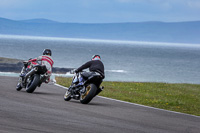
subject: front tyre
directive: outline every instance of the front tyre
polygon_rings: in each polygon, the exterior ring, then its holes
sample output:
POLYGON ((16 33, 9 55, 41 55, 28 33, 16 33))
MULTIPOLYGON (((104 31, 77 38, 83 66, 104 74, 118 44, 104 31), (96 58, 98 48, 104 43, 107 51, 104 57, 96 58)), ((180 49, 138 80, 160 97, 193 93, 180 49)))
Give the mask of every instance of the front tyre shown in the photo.
POLYGON ((16 90, 19 91, 22 89, 21 84, 22 83, 18 83, 16 87, 16 90))
POLYGON ((64 100, 67 101, 71 100, 71 93, 67 90, 64 96, 64 100))
POLYGON ((16 90, 19 91, 22 89, 21 83, 22 81, 22 77, 20 77, 18 83, 16 87, 16 90))
POLYGON ((29 77, 27 80, 26 91, 29 93, 35 92, 34 91, 38 85, 40 81, 40 75, 36 74, 34 74, 34 76, 29 77))
POLYGON ((96 93, 97 89, 96 85, 94 84, 90 84, 88 85, 87 85, 85 89, 86 89, 84 93, 81 93, 80 98, 80 102, 83 104, 87 104, 92 100, 96 93))

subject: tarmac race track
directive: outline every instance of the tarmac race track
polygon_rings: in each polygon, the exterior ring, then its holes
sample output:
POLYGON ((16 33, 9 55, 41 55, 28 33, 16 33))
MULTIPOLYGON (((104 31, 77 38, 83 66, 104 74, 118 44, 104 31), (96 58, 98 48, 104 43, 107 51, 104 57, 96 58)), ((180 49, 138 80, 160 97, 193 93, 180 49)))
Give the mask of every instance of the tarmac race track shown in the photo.
POLYGON ((200 133, 200 117, 167 111, 135 105, 107 99, 100 97, 96 97, 87 105, 82 105, 79 101, 73 100, 67 102, 62 99, 66 89, 51 84, 44 84, 39 88, 36 89, 34 93, 30 94, 25 92, 25 90, 17 91, 15 89, 18 78, 14 77, 6 77, 0 76, 0 133, 200 133))

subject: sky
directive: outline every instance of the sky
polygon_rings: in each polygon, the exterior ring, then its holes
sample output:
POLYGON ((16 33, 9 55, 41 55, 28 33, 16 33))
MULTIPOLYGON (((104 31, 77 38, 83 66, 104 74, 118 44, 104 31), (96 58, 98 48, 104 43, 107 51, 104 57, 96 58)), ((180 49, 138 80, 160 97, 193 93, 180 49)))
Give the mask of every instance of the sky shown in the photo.
POLYGON ((105 23, 134 22, 155 21, 170 22, 193 21, 200 21, 200 0, 0 0, 0 17, 6 18, 14 20, 23 20, 30 19, 43 18, 52 20, 60 22, 66 22, 89 23, 105 23))

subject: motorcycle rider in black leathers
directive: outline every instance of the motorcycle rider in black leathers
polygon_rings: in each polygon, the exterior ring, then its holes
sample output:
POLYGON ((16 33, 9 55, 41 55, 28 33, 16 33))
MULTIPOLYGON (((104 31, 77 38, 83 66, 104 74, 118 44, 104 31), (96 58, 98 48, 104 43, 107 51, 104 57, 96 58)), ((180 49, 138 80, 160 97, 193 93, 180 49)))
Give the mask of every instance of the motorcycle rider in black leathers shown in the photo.
MULTIPOLYGON (((95 73, 95 72, 100 74, 103 80, 105 78, 104 69, 104 65, 101 60, 100 55, 93 55, 92 58, 92 60, 87 62, 81 66, 77 69, 75 71, 76 73, 80 72, 85 69, 89 68, 89 71, 91 72, 82 72, 81 74, 83 77, 83 79, 86 78, 90 77, 91 75, 95 73)), ((100 81, 99 86, 101 83, 100 81)))

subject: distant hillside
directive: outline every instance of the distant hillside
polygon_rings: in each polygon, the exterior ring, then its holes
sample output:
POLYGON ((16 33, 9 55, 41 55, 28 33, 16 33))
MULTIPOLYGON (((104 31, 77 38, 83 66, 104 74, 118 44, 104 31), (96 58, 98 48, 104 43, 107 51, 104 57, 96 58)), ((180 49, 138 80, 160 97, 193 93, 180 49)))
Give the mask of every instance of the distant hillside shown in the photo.
POLYGON ((58 22, 46 19, 31 19, 29 20, 21 20, 20 22, 34 23, 60 23, 58 22))
MULTIPOLYGON (((0 57, 0 72, 15 72, 20 73, 21 70, 24 65, 23 64, 23 60, 15 59, 8 58, 2 57, 0 57)), ((53 67, 52 72, 55 73, 61 74, 65 74, 75 68, 63 68, 53 67)))
POLYGON ((182 22, 173 22, 169 23, 161 22, 143 22, 121 23, 108 23, 100 24, 102 23, 97 24, 81 23, 62 23, 49 20, 45 19, 37 19, 18 21, 11 20, 3 18, 0 18, 0 34, 24 35, 39 36, 65 37, 68 38, 80 38, 103 39, 123 40, 146 41, 170 42, 191 43, 200 43, 200 21, 182 22))

